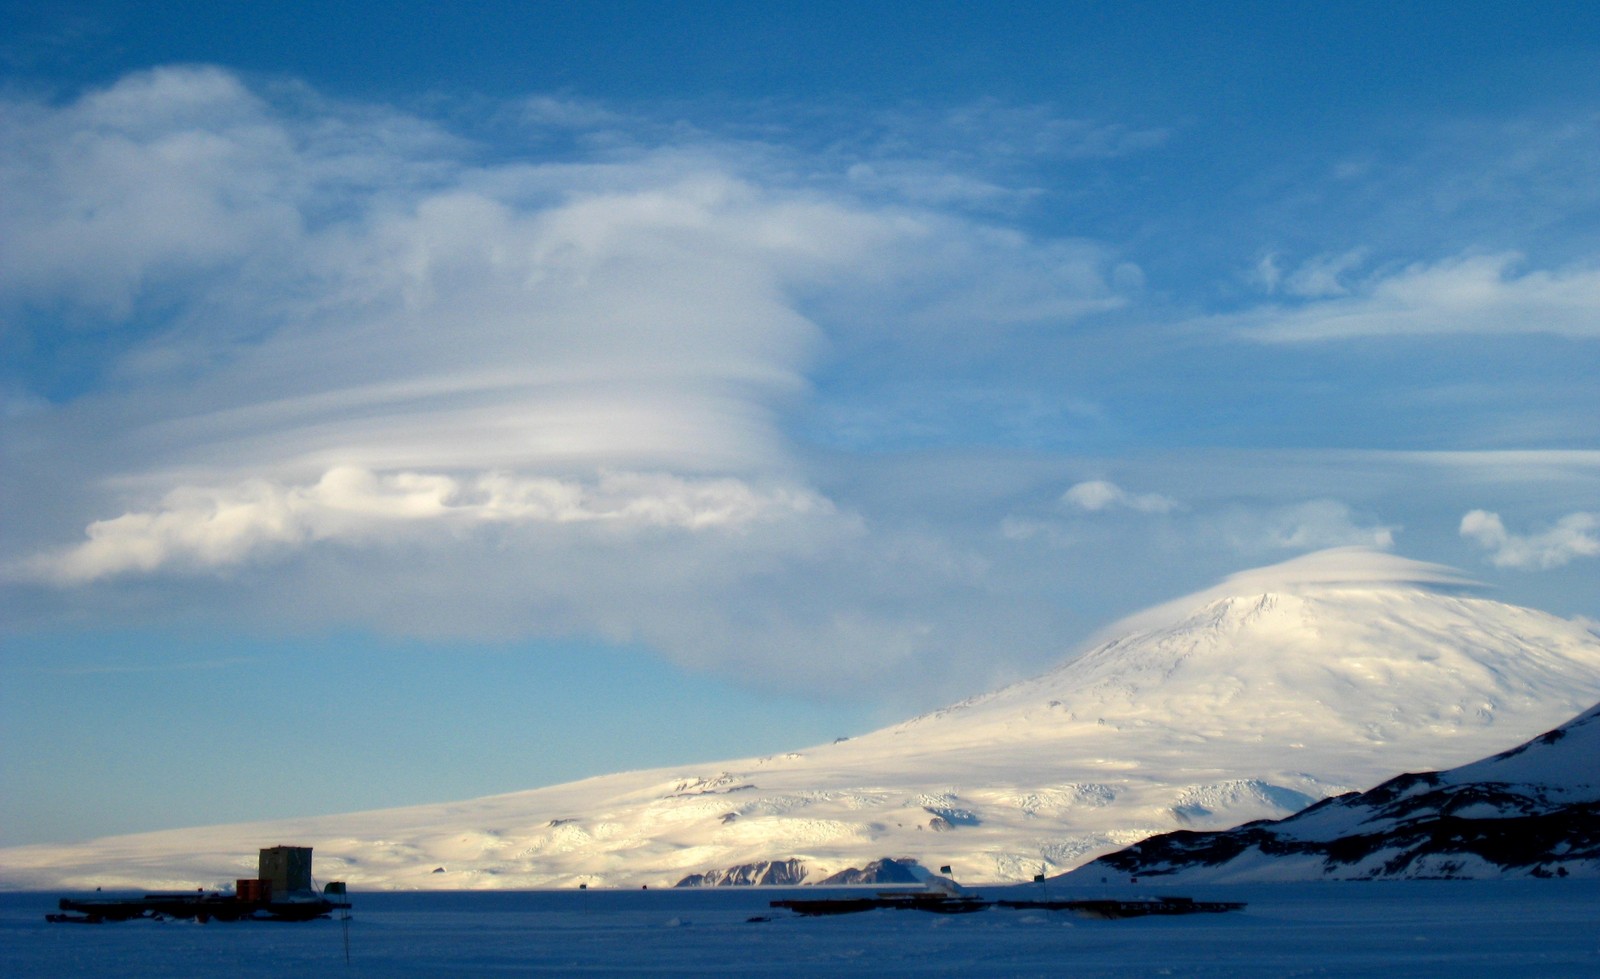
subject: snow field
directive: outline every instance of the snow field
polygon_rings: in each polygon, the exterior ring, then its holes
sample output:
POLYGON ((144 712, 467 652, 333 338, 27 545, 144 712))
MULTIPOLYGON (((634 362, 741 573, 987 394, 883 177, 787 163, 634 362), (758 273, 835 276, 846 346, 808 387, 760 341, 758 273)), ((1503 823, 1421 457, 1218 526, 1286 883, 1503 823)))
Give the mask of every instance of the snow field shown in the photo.
POLYGON ((1051 912, 986 911, 957 917, 888 910, 833 918, 800 918, 767 907, 768 900, 795 892, 765 889, 355 894, 348 967, 339 921, 301 924, 141 922, 96 926, 48 925, 42 918, 54 899, 38 894, 0 894, 0 973, 12 979, 100 977, 339 975, 393 979, 495 975, 737 976, 760 975, 895 976, 943 975, 1084 977, 1219 976, 1589 977, 1600 973, 1600 880, 1283 884, 1204 888, 1195 897, 1250 902, 1245 912, 1104 922, 1051 912))

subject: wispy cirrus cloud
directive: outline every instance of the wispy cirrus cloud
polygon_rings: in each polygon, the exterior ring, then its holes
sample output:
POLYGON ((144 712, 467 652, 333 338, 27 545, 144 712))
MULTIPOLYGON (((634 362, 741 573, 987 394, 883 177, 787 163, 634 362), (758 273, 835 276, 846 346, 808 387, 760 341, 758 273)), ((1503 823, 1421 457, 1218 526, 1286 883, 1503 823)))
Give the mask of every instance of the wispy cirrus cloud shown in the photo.
POLYGON ((1581 511, 1566 515, 1541 532, 1520 535, 1509 531, 1498 513, 1474 509, 1463 516, 1459 528, 1460 535, 1474 542, 1489 553, 1493 565, 1524 570, 1546 570, 1566 565, 1577 559, 1600 556, 1600 515, 1581 511))
POLYGON ((1172 135, 1165 127, 1143 127, 1069 116, 1046 104, 1019 106, 986 97, 954 108, 909 104, 881 114, 855 138, 836 147, 851 185, 873 194, 884 193, 929 204, 988 210, 1012 210, 1049 192, 1044 188, 1016 177, 1041 162, 1104 161, 1146 153, 1164 145, 1172 135))
POLYGON ((1358 251, 1305 266, 1285 278, 1269 262, 1257 276, 1311 300, 1298 306, 1262 308, 1221 320, 1242 337, 1268 342, 1305 342, 1416 334, 1550 334, 1574 337, 1600 337, 1600 268, 1587 263, 1560 268, 1522 270, 1522 258, 1514 253, 1468 255, 1355 277, 1353 273, 1363 254, 1358 251))
POLYGON ((1309 298, 1349 295, 1351 288, 1348 277, 1368 259, 1368 249, 1358 248, 1335 254, 1318 255, 1287 271, 1279 267, 1279 257, 1274 254, 1265 255, 1257 264, 1253 278, 1267 293, 1283 292, 1293 296, 1309 298))

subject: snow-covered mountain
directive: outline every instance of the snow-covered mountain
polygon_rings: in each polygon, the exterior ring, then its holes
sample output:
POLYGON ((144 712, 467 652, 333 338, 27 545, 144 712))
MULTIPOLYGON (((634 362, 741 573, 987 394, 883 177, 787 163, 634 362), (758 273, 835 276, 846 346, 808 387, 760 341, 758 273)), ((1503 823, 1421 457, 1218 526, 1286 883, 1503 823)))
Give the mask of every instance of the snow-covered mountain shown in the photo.
POLYGON ((289 843, 315 846, 318 876, 362 887, 450 888, 673 884, 683 877, 779 863, 810 881, 885 856, 914 856, 926 867, 950 866, 962 882, 1028 879, 1038 872, 1064 870, 1147 837, 1179 828, 1210 829, 1288 815, 1325 796, 1371 786, 1400 772, 1448 768, 1518 744, 1600 700, 1600 639, 1581 624, 1472 595, 1449 570, 1371 551, 1342 548, 1234 577, 1217 588, 1131 619, 1108 641, 1043 676, 854 739, 773 756, 621 774, 459 803, 118 837, 77 845, 43 845, 0 850, 0 887, 200 886, 250 875, 258 846, 289 843))
POLYGON ((1486 759, 1443 772, 1403 774, 1368 791, 1328 799, 1285 819, 1252 823, 1227 831, 1165 833, 1098 859, 1067 876, 1067 880, 1135 876, 1201 882, 1328 879, 1538 877, 1600 877, 1600 708, 1600 704, 1577 718, 1518 747, 1486 759))

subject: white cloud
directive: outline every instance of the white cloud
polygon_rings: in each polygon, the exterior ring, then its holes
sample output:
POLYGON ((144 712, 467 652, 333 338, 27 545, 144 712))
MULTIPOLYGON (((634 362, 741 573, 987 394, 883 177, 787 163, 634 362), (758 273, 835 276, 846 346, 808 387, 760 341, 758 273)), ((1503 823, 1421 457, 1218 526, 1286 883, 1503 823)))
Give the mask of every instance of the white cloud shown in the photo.
MULTIPOLYGON (((11 590, 59 608, 91 606, 137 588, 151 610, 350 624, 422 635, 591 636, 644 645, 682 663, 836 688, 893 672, 911 684, 966 683, 939 663, 987 663, 975 608, 991 600, 975 583, 986 556, 945 536, 873 522, 814 487, 829 476, 787 434, 785 415, 810 395, 813 366, 833 349, 860 343, 942 363, 1005 340, 1006 330, 1061 329, 1086 314, 1119 306, 1140 286, 1138 270, 1091 242, 1039 238, 878 187, 864 193, 838 171, 775 147, 701 138, 688 128, 653 146, 649 129, 578 101, 532 100, 521 123, 563 141, 559 160, 506 160, 396 111, 328 102, 302 87, 256 88, 219 69, 178 68, 142 73, 71 102, 0 104, 0 271, 0 305, 26 311, 6 328, 103 330, 116 342, 16 344, 46 359, 37 373, 88 377, 67 390, 6 390, 8 454, 8 502, 28 536, 4 534, 8 572, 61 587, 11 590)), ((1056 648, 1050 612, 1004 630, 1036 657, 1056 648)), ((1121 135, 1083 133, 1088 152, 1117 151, 1121 135)))
POLYGON ((1283 271, 1279 263, 1279 256, 1275 253, 1266 253, 1257 260, 1256 264, 1245 276, 1246 281, 1252 282, 1263 291, 1269 294, 1277 292, 1282 281, 1283 271))
POLYGON ((1163 145, 1171 135, 1168 130, 1135 128, 1120 123, 1063 117, 1047 105, 1015 106, 987 97, 950 110, 908 103, 878 116, 861 137, 835 146, 832 151, 845 154, 850 179, 863 187, 900 193, 910 200, 1002 209, 1047 193, 1035 186, 1016 186, 1012 180, 1018 167, 1040 161, 1107 160, 1144 153, 1163 145))
POLYGON ((1061 520, 1049 520, 1017 515, 1009 515, 1000 520, 999 531, 1003 539, 1014 541, 1028 541, 1038 539, 1058 547, 1068 547, 1078 543, 1079 539, 1070 525, 1061 520))
POLYGON ((1350 291, 1348 276, 1365 262, 1368 250, 1359 247, 1340 254, 1319 255, 1304 263, 1288 276, 1284 283, 1284 289, 1292 295, 1310 298, 1347 295, 1350 291))
POLYGON ((1491 560, 1494 565, 1525 570, 1543 570, 1563 566, 1578 558, 1600 556, 1600 515, 1582 511, 1569 514, 1541 533, 1522 535, 1509 532, 1498 513, 1474 509, 1463 516, 1459 529, 1461 536, 1470 539, 1492 554, 1491 560))
POLYGON ((1169 513, 1181 507, 1177 500, 1158 494, 1132 494, 1107 480, 1082 481, 1068 489, 1061 497, 1061 503, 1086 511, 1097 512, 1114 509, 1127 509, 1145 513, 1169 513))
POLYGON ((627 117, 591 100, 572 97, 558 97, 547 95, 535 95, 524 100, 521 105, 522 120, 533 127, 557 130, 603 130, 622 125, 630 121, 627 117))
MULTIPOLYGON (((1133 494, 1104 479, 1076 483, 1058 500, 1062 506, 1085 513, 1100 514, 1121 510, 1153 514, 1178 514, 1172 520, 1160 522, 1159 537, 1168 542, 1179 539, 1209 549, 1223 548, 1252 558, 1277 551, 1311 551, 1347 547, 1383 550, 1393 547, 1399 527, 1363 519, 1346 503, 1332 499, 1316 499, 1286 504, 1249 507, 1215 501, 1192 506, 1158 494, 1133 494)), ((999 528, 1002 538, 1014 541, 1040 540, 1058 547, 1104 546, 1108 539, 1087 521, 1045 517, 1015 512, 1002 519, 999 528)))
POLYGON ((1389 548, 1393 546, 1398 526, 1369 523, 1359 518, 1347 503, 1331 499, 1315 499, 1292 504, 1256 509, 1236 508, 1219 516, 1205 518, 1234 550, 1248 555, 1279 550, 1309 551, 1342 547, 1389 548))
POLYGON ((343 464, 377 469, 544 468, 551 464, 750 469, 781 462, 781 445, 769 422, 773 407, 803 388, 802 372, 821 340, 817 326, 796 311, 789 291, 825 281, 858 257, 894 248, 895 222, 839 202, 757 187, 720 162, 664 151, 621 164, 475 166, 450 157, 450 141, 410 138, 427 127, 380 113, 335 106, 274 107, 216 69, 166 69, 139 75, 57 110, 31 104, 8 116, 4 254, 0 263, 0 300, 47 309, 70 305, 131 336, 105 353, 131 392, 115 412, 145 419, 146 468, 207 468, 222 477, 304 478, 343 464))
MULTIPOLYGON (((46 308, 71 305, 130 336, 98 353, 131 393, 110 412, 148 422, 133 433, 145 471, 201 472, 205 486, 256 477, 301 481, 343 464, 383 471, 585 467, 748 472, 787 466, 787 445, 772 415, 806 391, 806 372, 828 341, 817 310, 834 330, 887 336, 936 327, 952 342, 1011 324, 1059 323, 1122 304, 1108 256, 1086 242, 1048 242, 902 203, 868 203, 790 175, 791 166, 715 142, 662 147, 576 162, 476 164, 463 146, 419 121, 368 108, 329 105, 304 92, 272 103, 217 68, 147 71, 60 108, 20 102, 5 117, 4 255, 0 256, 0 301, 46 308)), ((574 126, 593 113, 561 114, 565 102, 534 101, 574 126)), ((7 391, 8 402, 34 403, 30 391, 7 391)))
POLYGON ((1259 340, 1289 342, 1412 334, 1495 333, 1544 333, 1577 337, 1600 337, 1600 270, 1590 265, 1517 272, 1522 260, 1517 254, 1470 255, 1430 264, 1418 264, 1351 283, 1347 273, 1363 260, 1359 250, 1308 265, 1284 280, 1285 290, 1315 299, 1303 306, 1260 309, 1225 321, 1245 336, 1259 340))
POLYGON ((129 316, 137 296, 155 280, 194 274, 236 262, 268 242, 293 239, 299 216, 284 197, 294 151, 282 129, 264 121, 264 106, 229 74, 213 69, 158 70, 133 77, 55 113, 32 106, 12 106, 0 116, 0 177, 8 191, 0 199, 0 216, 9 231, 0 241, 0 286, 10 296, 39 301, 61 301, 114 320, 129 316))
POLYGON ((1144 153, 1166 144, 1171 131, 1063 117, 1049 105, 1016 106, 986 97, 949 111, 920 112, 904 107, 886 118, 885 151, 899 144, 925 145, 930 137, 953 155, 1000 160, 1046 159, 1061 160, 1102 160, 1144 153))
POLYGON ((310 485, 288 486, 257 480, 226 488, 181 487, 169 492, 158 508, 94 522, 86 530, 87 541, 70 549, 34 558, 20 569, 28 576, 64 583, 84 582, 120 574, 176 567, 187 570, 226 567, 278 546, 325 540, 359 541, 405 534, 408 526, 437 521, 456 526, 496 523, 606 524, 625 528, 663 527, 689 531, 736 530, 751 523, 833 512, 831 503, 809 491, 786 487, 758 488, 735 479, 687 479, 660 473, 605 472, 592 482, 494 473, 467 479, 428 473, 380 473, 340 466, 310 485))

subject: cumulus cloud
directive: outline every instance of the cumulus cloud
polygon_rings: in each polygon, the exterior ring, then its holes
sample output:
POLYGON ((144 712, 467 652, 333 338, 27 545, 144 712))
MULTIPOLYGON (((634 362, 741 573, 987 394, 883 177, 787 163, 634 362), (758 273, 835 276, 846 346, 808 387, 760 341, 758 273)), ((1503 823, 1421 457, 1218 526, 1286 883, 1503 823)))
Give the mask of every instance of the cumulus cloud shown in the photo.
POLYGON ((1498 513, 1475 509, 1463 515, 1458 532, 1490 553, 1493 565, 1524 570, 1543 570, 1563 566, 1578 558, 1600 556, 1600 514, 1577 512, 1567 515, 1543 532, 1524 535, 1509 532, 1498 513))
POLYGON ((1256 272, 1259 280, 1312 299, 1304 305, 1257 310, 1229 321, 1241 335, 1258 340, 1284 342, 1328 340, 1387 335, 1475 333, 1543 333, 1577 337, 1600 336, 1600 269, 1587 265, 1522 271, 1522 257, 1513 253, 1462 256, 1434 263, 1421 263, 1354 281, 1349 273, 1364 259, 1360 250, 1316 260, 1285 279, 1270 259, 1256 272))
POLYGON ((1062 495, 1061 502, 1071 507, 1090 512, 1096 512, 1115 509, 1127 509, 1145 513, 1168 513, 1180 508, 1180 504, 1174 499, 1155 493, 1133 494, 1108 481, 1094 480, 1075 484, 1062 495))

